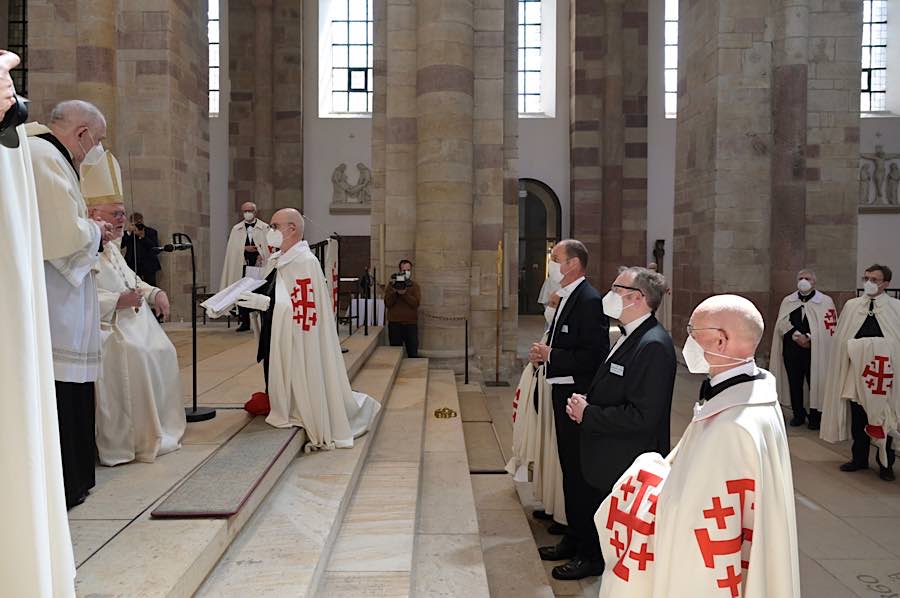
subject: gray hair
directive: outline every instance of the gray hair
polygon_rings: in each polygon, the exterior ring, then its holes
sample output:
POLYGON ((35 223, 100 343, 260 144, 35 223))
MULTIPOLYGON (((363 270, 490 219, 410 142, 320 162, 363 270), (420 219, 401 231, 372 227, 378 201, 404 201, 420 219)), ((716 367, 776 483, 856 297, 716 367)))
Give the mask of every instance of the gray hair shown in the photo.
POLYGON ((52 109, 49 119, 49 124, 61 125, 68 128, 72 128, 80 126, 97 126, 105 123, 105 118, 101 111, 93 104, 82 100, 68 100, 58 104, 52 109))
POLYGON ((798 279, 801 275, 806 274, 810 275, 813 279, 814 280, 816 280, 816 275, 814 271, 810 269, 806 268, 805 268, 798 271, 797 275, 798 279))
POLYGON ((619 274, 626 273, 633 274, 634 278, 632 284, 632 286, 640 290, 651 310, 656 311, 660 305, 668 289, 665 277, 657 272, 643 267, 623 267, 619 269, 619 274))

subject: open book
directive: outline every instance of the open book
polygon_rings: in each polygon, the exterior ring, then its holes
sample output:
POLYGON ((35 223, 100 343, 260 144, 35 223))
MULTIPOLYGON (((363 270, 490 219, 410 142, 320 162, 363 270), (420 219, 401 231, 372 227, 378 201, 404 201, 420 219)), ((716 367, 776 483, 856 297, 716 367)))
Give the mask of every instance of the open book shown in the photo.
POLYGON ((260 279, 249 277, 244 277, 220 291, 199 305, 206 309, 208 314, 211 318, 218 318, 225 314, 237 301, 243 293, 253 291, 261 287, 266 283, 266 279, 260 279))

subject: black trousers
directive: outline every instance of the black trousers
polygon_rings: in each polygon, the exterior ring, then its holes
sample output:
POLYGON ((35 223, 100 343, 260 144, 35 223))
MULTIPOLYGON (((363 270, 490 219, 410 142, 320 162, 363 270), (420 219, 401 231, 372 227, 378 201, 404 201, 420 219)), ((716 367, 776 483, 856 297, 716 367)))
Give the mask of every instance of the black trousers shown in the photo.
POLYGON ((144 272, 139 274, 139 277, 145 282, 151 286, 157 287, 157 277, 158 271, 152 272, 144 272))
MULTIPOLYGON (((868 423, 867 415, 863 407, 857 403, 850 401, 851 417, 852 453, 853 463, 863 467, 868 467, 869 463, 870 443, 870 437, 865 433, 865 428, 868 423)), ((888 458, 888 464, 881 464, 882 467, 893 468, 895 457, 892 446, 892 437, 888 435, 886 443, 888 458)))
POLYGON ((794 415, 806 415, 806 410, 804 406, 804 382, 809 383, 811 371, 811 350, 802 348, 788 338, 784 340, 783 349, 783 359, 789 383, 791 405, 794 415))
POLYGON ((418 351, 418 328, 416 324, 389 323, 388 328, 389 342, 391 346, 405 346, 407 357, 416 359, 418 351))
POLYGON ((577 543, 577 556, 588 561, 598 561, 602 559, 598 534, 593 519, 594 515, 602 502, 609 493, 609 489, 604 490, 593 488, 585 479, 582 472, 580 444, 580 427, 566 414, 565 409, 568 397, 575 391, 554 388, 553 399, 553 407, 559 457, 563 478, 563 490, 568 527, 567 538, 577 543))
POLYGON ((95 406, 94 383, 75 383, 55 381, 59 431, 66 501, 68 509, 76 505, 95 484, 96 445, 95 440, 95 406))

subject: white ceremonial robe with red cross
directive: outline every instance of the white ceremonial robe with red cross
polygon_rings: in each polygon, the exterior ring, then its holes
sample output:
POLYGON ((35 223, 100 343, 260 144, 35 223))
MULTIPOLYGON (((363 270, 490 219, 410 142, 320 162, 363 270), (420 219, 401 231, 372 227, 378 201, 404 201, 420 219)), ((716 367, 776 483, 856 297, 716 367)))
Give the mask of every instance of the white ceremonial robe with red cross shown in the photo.
POLYGON ((866 412, 867 419, 866 432, 878 449, 881 463, 888 463, 886 436, 891 435, 898 437, 898 424, 900 424, 900 391, 894 383, 896 365, 900 359, 900 343, 890 339, 877 337, 850 340, 847 344, 852 376, 848 376, 842 395, 843 399, 854 401, 860 404, 866 412))
POLYGON ((832 342, 837 326, 837 313, 832 298, 816 290, 816 294, 805 303, 801 302, 797 291, 783 299, 774 329, 769 367, 777 382, 777 391, 782 404, 791 407, 788 377, 783 358, 783 337, 791 329, 790 314, 798 308, 804 309, 810 328, 811 347, 809 388, 806 394, 805 407, 821 411, 824 400, 825 380, 832 349, 832 342))
POLYGON ((269 357, 269 389, 270 413, 265 421, 274 427, 304 427, 308 438, 307 450, 352 447, 354 438, 366 432, 381 406, 372 397, 352 392, 336 329, 331 296, 320 263, 304 241, 283 252, 276 253, 270 260, 268 273, 277 268, 275 299, 269 357))
POLYGON ((601 598, 800 598, 798 543, 791 468, 786 433, 772 375, 766 372, 765 378, 731 387, 695 409, 691 424, 667 460, 652 452, 640 456, 619 480, 595 516, 606 565, 601 584, 601 598))
POLYGON ((337 239, 328 238, 325 253, 324 270, 326 278, 326 282, 332 302, 333 310, 336 317, 338 312, 339 292, 339 243, 337 239))

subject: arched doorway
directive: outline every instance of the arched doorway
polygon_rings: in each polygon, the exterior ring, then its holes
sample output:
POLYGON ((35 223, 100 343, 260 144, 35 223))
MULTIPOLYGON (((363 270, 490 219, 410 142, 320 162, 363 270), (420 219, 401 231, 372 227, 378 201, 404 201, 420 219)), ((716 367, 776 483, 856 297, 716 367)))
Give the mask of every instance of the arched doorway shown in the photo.
POLYGON ((548 185, 536 179, 524 178, 519 180, 519 295, 518 314, 543 314, 543 308, 538 302, 539 293, 547 275, 547 258, 551 247, 561 238, 561 209, 558 197, 548 185))

